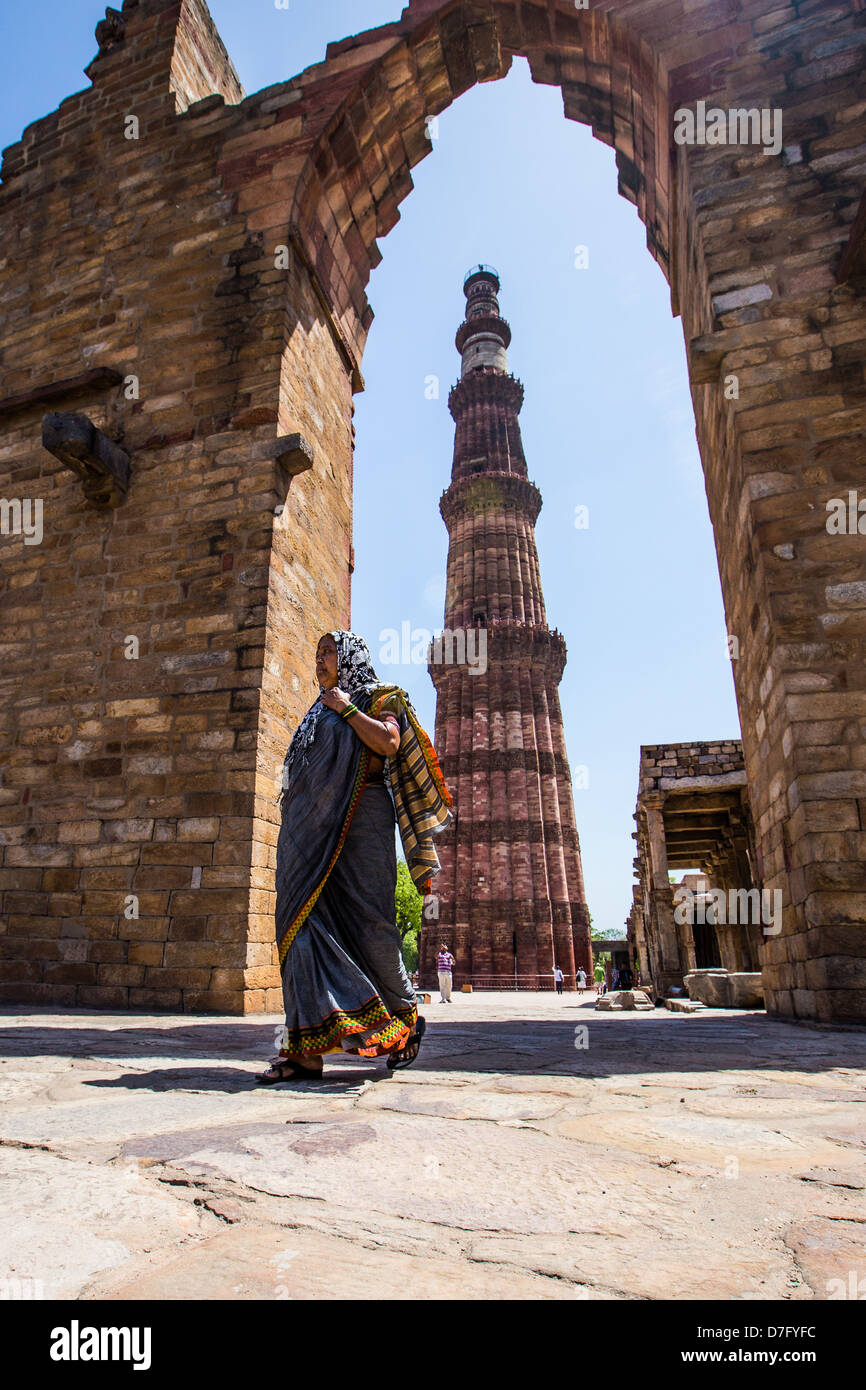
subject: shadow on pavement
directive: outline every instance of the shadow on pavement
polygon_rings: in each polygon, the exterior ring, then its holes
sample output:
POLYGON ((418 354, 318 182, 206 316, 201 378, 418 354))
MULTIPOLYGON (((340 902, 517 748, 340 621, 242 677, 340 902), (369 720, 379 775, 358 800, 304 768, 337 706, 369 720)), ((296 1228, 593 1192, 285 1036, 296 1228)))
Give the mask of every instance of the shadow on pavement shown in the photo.
MULTIPOLYGON (((819 1073, 832 1068, 866 1066, 866 1033, 843 1030, 817 1030, 767 1018, 763 1012, 734 1015, 722 1012, 683 1016, 664 1013, 619 1015, 599 1014, 579 1006, 564 1006, 562 1020, 529 1018, 445 1020, 427 1010, 428 1030, 412 1073, 439 1072, 470 1074, 506 1072, 517 1075, 596 1077, 773 1070, 819 1073)), ((92 1011, 58 1011, 56 1024, 50 1012, 20 1009, 0 1011, 0 1057, 51 1057, 109 1059, 159 1058, 189 1065, 136 1071, 111 1079, 90 1079, 86 1085, 164 1090, 270 1090, 255 1083, 255 1072, 219 1062, 257 1062, 263 1071, 274 1050, 274 1024, 231 1019, 185 1022, 161 1028, 142 1024, 97 1023, 92 1011), (3 1013, 32 1021, 3 1025, 3 1013), (81 1026, 69 1027, 71 1016, 82 1018, 81 1026)), ((392 1078, 383 1062, 327 1057, 324 1083, 284 1082, 272 1089, 327 1095, 332 1089, 392 1078)))

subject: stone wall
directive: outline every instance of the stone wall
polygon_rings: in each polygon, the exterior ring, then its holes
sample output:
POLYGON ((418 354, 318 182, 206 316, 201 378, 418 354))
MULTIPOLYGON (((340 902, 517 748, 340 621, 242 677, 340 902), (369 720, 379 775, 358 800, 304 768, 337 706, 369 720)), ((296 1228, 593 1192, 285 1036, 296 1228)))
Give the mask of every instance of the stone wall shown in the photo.
MULTIPOLYGON (((241 1011, 279 1005, 273 941, 273 869, 280 767, 291 728, 314 694, 313 655, 318 631, 349 621, 352 400, 345 360, 301 257, 276 269, 274 246, 287 241, 284 211, 243 190, 251 169, 243 134, 267 96, 227 108, 220 97, 186 105, 218 84, 234 100, 242 93, 198 6, 183 7, 182 44, 173 46, 179 6, 126 6, 126 34, 90 65, 94 85, 27 130, 21 145, 6 152, 0 201, 5 258, 0 272, 5 312, 1 396, 26 399, 0 415, 0 496, 43 500, 44 540, 35 546, 14 535, 0 537, 2 623, 0 841, 0 997, 52 1004, 241 1011), (85 412, 132 456, 131 491, 118 509, 100 513, 85 501, 76 476, 40 447, 41 415, 55 408, 85 412), (310 442, 315 467, 290 482, 274 459, 275 440, 296 430, 310 442), (75 387, 55 402, 49 389, 98 365, 120 372, 121 385, 75 387), (128 113, 139 119, 138 140, 123 136, 128 113), (327 402, 308 390, 312 376, 327 402)), ((287 140, 297 139, 301 119, 283 126, 287 140)))
POLYGON ((692 787, 703 778, 735 778, 739 782, 744 769, 742 743, 738 740, 728 740, 715 743, 707 742, 641 746, 639 785, 640 792, 655 792, 676 789, 677 782, 686 779, 692 787))

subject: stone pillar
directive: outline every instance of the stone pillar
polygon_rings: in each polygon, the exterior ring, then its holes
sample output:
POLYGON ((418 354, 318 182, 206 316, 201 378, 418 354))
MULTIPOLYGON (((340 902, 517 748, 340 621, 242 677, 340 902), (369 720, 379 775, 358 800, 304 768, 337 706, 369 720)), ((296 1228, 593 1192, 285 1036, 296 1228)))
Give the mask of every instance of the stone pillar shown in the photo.
POLYGON ((448 397, 456 428, 451 482, 439 506, 449 534, 444 633, 482 632, 486 642, 486 673, 472 672, 469 662, 448 662, 443 638, 438 656, 435 639, 429 670, 437 690, 437 737, 444 773, 454 796, 456 817, 453 833, 442 841, 443 878, 469 931, 473 973, 511 985, 516 971, 536 988, 553 988, 553 966, 557 963, 573 986, 578 952, 589 967, 588 920, 558 690, 566 656, 561 636, 547 628, 534 531, 542 498, 528 477, 518 421, 524 388, 506 369, 510 330, 498 310, 498 276, 481 266, 466 279, 467 315, 456 336, 462 359, 461 378, 448 397))
POLYGON ((681 986, 684 973, 680 952, 680 944, 674 914, 673 893, 668 875, 668 866, 663 817, 664 798, 661 793, 644 796, 642 804, 646 819, 651 861, 652 880, 650 894, 651 911, 658 954, 653 983, 657 993, 664 996, 670 986, 681 986))
POLYGON ((629 919, 629 936, 633 943, 635 969, 641 971, 642 981, 650 980, 652 976, 649 962, 643 906, 640 895, 639 887, 636 884, 633 895, 634 900, 629 919))

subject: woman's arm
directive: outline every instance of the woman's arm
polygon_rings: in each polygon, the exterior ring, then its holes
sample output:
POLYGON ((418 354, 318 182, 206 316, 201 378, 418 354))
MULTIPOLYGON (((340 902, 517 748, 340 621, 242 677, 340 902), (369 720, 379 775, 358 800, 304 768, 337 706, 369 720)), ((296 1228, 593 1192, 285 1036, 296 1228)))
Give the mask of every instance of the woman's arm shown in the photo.
POLYGON ((389 757, 398 751, 401 736, 398 723, 393 715, 384 716, 380 720, 358 712, 348 717, 346 722, 350 724, 363 743, 374 752, 384 757, 389 757))
MULTIPOLYGON (((401 736, 398 723, 395 716, 388 714, 377 720, 359 711, 348 717, 347 721, 364 744, 379 756, 390 757, 398 750, 401 736)), ((321 695, 322 703, 340 714, 352 703, 347 695, 336 686, 321 695)))

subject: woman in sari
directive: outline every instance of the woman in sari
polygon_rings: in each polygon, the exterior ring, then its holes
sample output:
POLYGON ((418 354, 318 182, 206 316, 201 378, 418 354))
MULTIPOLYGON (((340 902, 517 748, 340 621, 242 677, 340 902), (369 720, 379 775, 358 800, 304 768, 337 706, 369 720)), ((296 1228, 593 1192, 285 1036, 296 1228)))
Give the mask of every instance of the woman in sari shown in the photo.
POLYGON ((402 959, 400 934, 395 921, 395 813, 410 873, 417 887, 426 889, 439 865, 431 837, 451 820, 451 800, 432 748, 404 691, 378 681, 364 640, 339 629, 322 636, 317 647, 316 673, 321 693, 296 730, 283 769, 282 819, 277 848, 275 923, 286 1016, 279 1054, 257 1079, 263 1084, 323 1078, 323 1055, 347 1052, 369 1058, 386 1057, 389 1068, 409 1065, 417 1055, 425 1027, 402 959))

